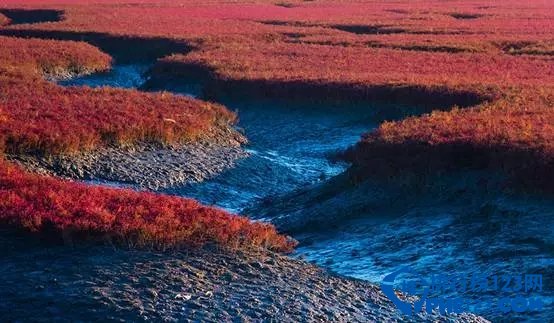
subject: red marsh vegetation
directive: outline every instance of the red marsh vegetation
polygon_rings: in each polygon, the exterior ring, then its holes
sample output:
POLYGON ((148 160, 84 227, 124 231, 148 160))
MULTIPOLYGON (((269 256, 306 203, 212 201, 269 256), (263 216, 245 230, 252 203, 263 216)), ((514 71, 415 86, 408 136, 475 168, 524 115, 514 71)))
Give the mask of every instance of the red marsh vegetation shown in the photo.
POLYGON ((290 251, 295 243, 284 236, 278 234, 273 226, 267 224, 252 222, 246 218, 233 215, 215 208, 203 206, 193 200, 135 191, 98 187, 29 174, 14 166, 0 162, 0 222, 51 239, 80 240, 85 239, 91 241, 97 240, 136 247, 145 247, 158 249, 200 246, 206 244, 215 244, 222 247, 237 249, 265 248, 277 251, 290 251))
POLYGON ((90 7, 71 3, 52 6, 64 11, 64 20, 56 23, 10 26, 10 32, 40 31, 81 33, 95 32, 144 37, 165 37, 187 41, 194 50, 162 58, 155 72, 162 76, 170 74, 184 75, 201 70, 210 81, 211 90, 217 93, 232 85, 242 88, 248 95, 310 96, 322 99, 329 97, 347 99, 357 97, 443 105, 473 107, 434 114, 399 122, 386 123, 377 130, 364 136, 360 144, 350 151, 349 157, 361 168, 371 169, 388 164, 409 169, 420 157, 394 152, 417 146, 418 156, 428 156, 421 160, 440 159, 456 164, 456 160, 472 151, 481 166, 507 168, 525 175, 535 165, 551 174, 552 147, 552 104, 551 87, 554 83, 553 31, 554 27, 554 5, 548 1, 525 3, 518 1, 448 1, 423 0, 390 2, 374 1, 289 1, 285 3, 266 1, 242 2, 139 2, 131 4, 99 3, 90 7), (437 157, 437 146, 459 152, 437 157), (366 158, 369 151, 383 156, 366 158), (93 21, 87 18, 92 15, 98 18, 93 21))
POLYGON ((501 169, 514 176, 521 183, 541 189, 552 190, 552 172, 554 165, 554 87, 550 85, 511 90, 497 100, 485 103, 470 109, 456 109, 446 112, 436 112, 417 118, 410 118, 397 122, 386 122, 376 130, 364 135, 361 141, 346 153, 347 158, 366 173, 390 175, 404 168, 427 170, 461 167, 501 169))
POLYGON ((111 58, 97 49, 85 43, 48 41, 44 40, 0 37, 3 46, 0 52, 0 80, 0 104, 6 107, 4 112, 9 122, 0 123, 1 145, 10 153, 34 153, 45 154, 77 152, 111 144, 125 145, 143 141, 154 141, 169 144, 193 140, 202 135, 207 136, 213 128, 234 123, 235 115, 219 105, 163 93, 149 94, 131 90, 79 88, 65 88, 44 80, 44 76, 56 77, 94 72, 109 69, 111 58))
MULTIPOLYGON (((73 87, 65 88, 46 81, 44 77, 57 77, 105 70, 110 66, 111 58, 88 44, 75 42, 0 37, 0 153, 51 154, 79 152, 110 144, 132 144, 143 140, 171 143, 194 140, 200 136, 208 136, 211 128, 233 124, 235 115, 222 106, 188 98, 161 93, 147 94, 136 91, 105 88, 97 89, 73 87)), ((290 251, 295 244, 286 237, 278 234, 273 226, 254 222, 215 208, 203 206, 192 200, 128 190, 96 187, 28 173, 5 161, 0 161, 0 223, 53 239, 76 240, 80 239, 99 240, 138 247, 171 248, 213 244, 228 248, 265 248, 277 251, 290 251)))
MULTIPOLYGON (((366 173, 379 168, 411 169, 420 165, 456 164, 465 158, 473 166, 507 169, 521 176, 538 169, 543 174, 552 174, 554 169, 553 107, 554 65, 554 4, 550 1, 451 1, 429 0, 384 2, 380 1, 209 1, 94 1, 26 1, 4 0, 0 7, 31 10, 44 9, 61 11, 60 21, 3 26, 1 34, 76 39, 80 37, 132 37, 147 40, 154 37, 185 42, 193 49, 162 58, 155 71, 159 77, 202 71, 212 91, 224 90, 228 85, 241 86, 249 95, 307 96, 348 100, 354 97, 424 103, 439 107, 460 105, 466 107, 384 124, 374 131, 363 136, 359 144, 348 152, 348 157, 366 173)), ((87 149, 110 142, 132 142, 145 139, 163 141, 190 140, 222 120, 229 122, 235 117, 218 105, 160 94, 148 94, 110 89, 60 88, 43 80, 41 74, 53 70, 39 65, 40 59, 34 58, 7 63, 2 74, 2 124, 6 149, 16 151, 60 152, 87 149), (163 123, 166 118, 178 120, 177 125, 163 123), (37 106, 45 107, 47 114, 37 114, 37 106), (18 64, 35 67, 23 69, 18 64)), ((94 55, 103 68, 109 63, 90 49, 86 55, 94 55)))

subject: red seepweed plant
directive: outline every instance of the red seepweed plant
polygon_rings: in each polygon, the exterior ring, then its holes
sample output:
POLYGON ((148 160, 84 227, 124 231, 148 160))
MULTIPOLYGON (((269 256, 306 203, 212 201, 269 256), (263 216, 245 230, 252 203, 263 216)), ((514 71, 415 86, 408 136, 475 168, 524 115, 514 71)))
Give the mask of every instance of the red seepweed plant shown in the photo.
MULTIPOLYGON (((188 74, 192 69, 206 71, 212 91, 233 84, 243 85, 250 94, 296 94, 347 99, 358 94, 367 99, 438 102, 437 97, 450 98, 449 105, 466 96, 474 96, 463 105, 478 105, 385 124, 365 136, 349 153, 356 166, 367 171, 396 160, 400 168, 410 168, 422 161, 453 161, 455 156, 468 152, 483 165, 527 171, 534 167, 544 174, 552 173, 554 154, 552 85, 554 81, 554 68, 552 52, 553 3, 541 1, 528 5, 516 0, 491 3, 481 0, 444 2, 439 0, 399 1, 290 1, 285 5, 266 1, 232 2, 216 1, 208 3, 139 0, 132 4, 101 0, 91 4, 79 1, 26 1, 26 9, 47 5, 64 13, 60 22, 9 25, 2 28, 3 34, 77 38, 86 34, 144 38, 158 37, 189 42, 194 50, 163 58, 156 70, 160 78, 172 73, 188 74)), ((15 40, 2 37, 0 79, 0 146, 13 153, 61 153, 76 152, 109 144, 131 144, 141 140, 174 143, 207 135, 216 127, 233 123, 235 116, 219 105, 162 94, 152 94, 110 89, 62 88, 44 81, 43 74, 61 76, 68 71, 77 73, 108 68, 110 59, 86 44, 67 43, 67 57, 55 41, 15 40)), ((161 235, 143 211, 139 221, 114 207, 99 215, 85 214, 89 222, 103 214, 122 216, 121 222, 81 223, 80 210, 58 200, 88 189, 71 183, 48 179, 60 188, 55 204, 71 210, 68 217, 60 218, 43 211, 37 213, 63 231, 74 223, 79 228, 93 228, 121 239, 146 235, 150 237, 161 235)), ((12 182, 3 192, 20 203, 22 211, 28 205, 47 210, 38 192, 24 199, 20 196, 45 179, 8 169, 7 178, 14 176, 27 184, 20 187, 12 182)), ((204 240, 177 230, 169 209, 154 216, 168 228, 171 238, 150 241, 179 241, 178 235, 188 242, 204 240)), ((117 200, 108 189, 89 188, 103 201, 125 208, 136 199, 117 200)), ((216 223, 201 215, 202 231, 211 232, 209 241, 227 241, 216 223)), ((28 220, 33 213, 19 213, 12 208, 11 222, 38 231, 28 220)), ((6 0, 1 6, 20 7, 20 1, 6 0)), ((141 195, 155 206, 157 197, 141 195)), ((260 238, 239 234, 253 242, 260 238)), ((185 211, 196 213, 197 207, 185 211)), ((106 211, 105 203, 98 208, 106 211)))
POLYGON ((52 77, 89 73, 109 69, 111 58, 97 49, 85 43, 47 41, 43 40, 0 37, 3 46, 0 50, 0 80, 0 104, 4 106, 4 113, 9 122, 0 123, 0 140, 8 153, 27 153, 42 154, 73 153, 113 144, 121 145, 132 144, 142 141, 151 141, 166 144, 176 144, 195 140, 201 136, 210 137, 212 129, 233 125, 236 115, 220 105, 163 93, 148 94, 133 90, 78 88, 65 88, 43 80, 43 76, 52 77))
MULTIPOLYGON (((88 73, 108 69, 111 58, 92 46, 82 43, 0 37, 1 44, 0 53, 0 153, 23 154, 49 154, 72 153, 114 144, 133 144, 143 141, 153 141, 171 144, 196 140, 200 137, 210 137, 212 129, 232 125, 235 115, 219 105, 164 93, 147 94, 134 91, 105 88, 97 89, 72 87, 64 88, 44 80, 44 76, 51 77, 88 73)), ((55 239, 66 240, 99 240, 116 244, 160 249, 194 247, 210 244, 233 249, 251 249, 260 248, 283 252, 291 251, 295 244, 293 240, 279 234, 272 225, 257 222, 211 207, 203 206, 193 200, 128 190, 92 186, 28 173, 0 159, 0 224, 55 239)))
POLYGON ((208 244, 215 244, 221 247, 235 249, 250 249, 261 248, 283 252, 291 251, 295 244, 293 240, 277 233, 272 225, 250 221, 244 217, 233 215, 216 208, 204 206, 193 200, 129 190, 108 188, 77 183, 31 174, 5 162, 0 162, 0 223, 31 232, 44 235, 48 238, 82 239, 97 240, 132 246, 160 249, 190 247, 196 247, 208 244))

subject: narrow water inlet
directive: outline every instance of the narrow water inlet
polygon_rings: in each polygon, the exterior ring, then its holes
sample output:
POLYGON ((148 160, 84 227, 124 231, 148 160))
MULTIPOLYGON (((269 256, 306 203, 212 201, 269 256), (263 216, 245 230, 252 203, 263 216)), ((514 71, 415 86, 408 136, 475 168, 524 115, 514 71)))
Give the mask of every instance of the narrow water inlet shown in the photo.
MULTIPOLYGON (((554 226, 554 202, 549 199, 506 194, 495 191, 488 194, 474 188, 479 180, 479 174, 461 172, 437 179, 441 188, 414 196, 409 192, 396 192, 367 184, 364 189, 382 194, 383 208, 373 209, 364 205, 365 191, 356 200, 338 192, 335 199, 326 200, 323 209, 298 204, 298 216, 325 215, 325 209, 354 209, 357 214, 325 230, 300 232, 294 235, 301 243, 296 254, 340 274, 379 283, 385 275, 407 265, 423 275, 442 274, 455 274, 469 276, 475 273, 512 274, 540 273, 545 277, 545 307, 552 309, 554 273, 554 233, 548 230, 554 226), (387 201, 386 196, 398 195, 394 201, 387 201)), ((246 209, 256 210, 259 205, 272 208, 284 199, 295 201, 290 192, 308 191, 345 171, 349 165, 330 161, 329 155, 358 141, 361 134, 378 126, 382 120, 395 119, 421 113, 416 107, 370 103, 352 105, 299 103, 282 100, 233 99, 219 101, 232 110, 237 110, 240 119, 239 125, 251 142, 246 148, 252 155, 238 162, 237 166, 208 181, 165 190, 165 193, 194 198, 208 205, 215 205, 240 214, 246 209)), ((64 86, 77 85, 140 88, 146 80, 147 65, 115 65, 112 71, 62 82, 64 86)), ((200 95, 198 88, 191 79, 189 83, 165 89, 187 95, 200 95)), ((476 307, 476 313, 490 319, 501 318, 500 313, 490 308, 476 307)), ((469 294, 472 304, 477 305, 490 300, 491 295, 469 294)), ((256 213, 256 217, 271 221, 271 217, 256 213)), ((546 321, 549 310, 538 314, 546 321)))
POLYGON ((63 15, 63 11, 59 10, 47 9, 0 9, 0 14, 4 15, 10 19, 10 25, 25 24, 39 23, 50 22, 56 22, 62 20, 63 15))
MULTIPOLYGON (((322 104, 270 99, 248 99, 238 100, 234 98, 218 100, 231 110, 238 112, 239 120, 238 126, 250 141, 246 148, 251 157, 238 161, 237 166, 210 180, 201 183, 172 188, 164 191, 166 193, 194 198, 208 205, 215 205, 239 214, 246 208, 259 203, 269 204, 273 199, 288 193, 328 179, 341 173, 349 167, 345 162, 331 161, 330 156, 357 142, 363 133, 376 127, 383 120, 397 119, 420 112, 419 108, 399 105, 358 103, 354 104, 322 104)), ((59 82, 63 86, 107 86, 140 89, 147 80, 148 65, 117 65, 110 71, 59 82)), ((179 94, 196 97, 201 96, 201 87, 193 82, 167 85, 164 90, 179 94)))

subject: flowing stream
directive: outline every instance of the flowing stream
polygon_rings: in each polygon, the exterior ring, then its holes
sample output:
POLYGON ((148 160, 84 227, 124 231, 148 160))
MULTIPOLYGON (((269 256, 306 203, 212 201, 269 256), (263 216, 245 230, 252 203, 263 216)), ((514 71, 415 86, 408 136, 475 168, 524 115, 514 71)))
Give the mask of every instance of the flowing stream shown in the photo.
MULTIPOLYGON (((409 266, 424 278, 442 274, 469 277, 475 274, 506 275, 543 274, 542 293, 523 293, 525 297, 540 297, 545 306, 539 311, 503 314, 496 305, 499 297, 513 297, 522 293, 515 288, 503 294, 491 292, 465 294, 476 313, 496 321, 508 319, 542 322, 550 321, 553 310, 554 252, 554 203, 551 199, 495 193, 483 196, 459 183, 474 183, 455 177, 444 181, 446 186, 456 188, 452 200, 438 199, 432 194, 424 195, 415 203, 400 203, 386 212, 368 212, 347 220, 329 230, 312 230, 294 234, 301 243, 295 254, 339 274, 380 283, 384 276, 405 266, 409 266)), ((238 112, 240 126, 251 143, 246 148, 251 156, 240 160, 237 166, 208 181, 167 190, 165 193, 195 198, 206 204, 218 206, 237 213, 260 203, 270 206, 274 199, 296 190, 309 189, 312 185, 323 182, 347 170, 348 164, 330 162, 329 155, 358 141, 361 134, 375 127, 384 120, 401 118, 418 112, 415 107, 369 103, 353 105, 294 103, 276 100, 221 100, 229 108, 238 112)), ((113 71, 61 82, 65 85, 111 86, 128 88, 139 87, 145 80, 142 75, 148 66, 129 65, 114 67, 113 71)), ((189 87, 190 91, 182 89, 181 94, 193 94, 195 87, 189 87)))

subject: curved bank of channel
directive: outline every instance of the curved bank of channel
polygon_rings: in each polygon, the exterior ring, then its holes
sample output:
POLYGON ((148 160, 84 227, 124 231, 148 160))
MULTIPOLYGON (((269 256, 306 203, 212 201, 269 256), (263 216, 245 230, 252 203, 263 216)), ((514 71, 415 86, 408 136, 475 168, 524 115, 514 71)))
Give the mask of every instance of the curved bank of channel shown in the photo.
MULTIPOLYGON (((502 194, 482 195, 476 190, 467 188, 475 183, 455 178, 446 180, 445 185, 458 191, 445 193, 449 198, 439 198, 430 193, 415 202, 402 199, 387 211, 368 211, 327 230, 295 233, 295 237, 301 242, 296 254, 340 274, 380 283, 384 275, 407 265, 424 276, 438 274, 470 276, 476 273, 485 273, 491 275, 541 273, 546 285, 541 296, 545 304, 543 311, 508 316, 514 319, 549 320, 548 314, 552 309, 554 272, 554 205, 551 200, 502 194)), ((165 193, 189 197, 239 213, 252 206, 261 205, 271 208, 272 203, 288 193, 308 188, 316 183, 321 183, 345 171, 349 165, 330 161, 329 155, 358 141, 361 134, 375 127, 384 120, 399 118, 418 113, 418 108, 394 105, 378 104, 343 105, 299 103, 274 100, 223 100, 219 102, 238 112, 239 126, 251 143, 245 147, 251 155, 237 162, 236 166, 207 181, 169 189, 165 193)), ((60 83, 66 85, 109 86, 131 88, 139 88, 145 82, 144 73, 148 67, 143 65, 114 66, 112 72, 88 76, 60 83)), ((494 293, 468 295, 476 313, 497 321, 505 317, 493 305, 497 297, 494 293)), ((179 93, 197 95, 198 86, 189 86, 179 93)))

